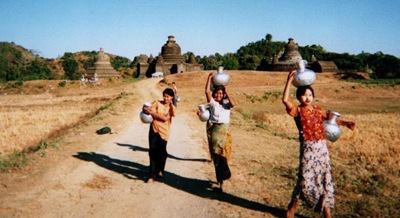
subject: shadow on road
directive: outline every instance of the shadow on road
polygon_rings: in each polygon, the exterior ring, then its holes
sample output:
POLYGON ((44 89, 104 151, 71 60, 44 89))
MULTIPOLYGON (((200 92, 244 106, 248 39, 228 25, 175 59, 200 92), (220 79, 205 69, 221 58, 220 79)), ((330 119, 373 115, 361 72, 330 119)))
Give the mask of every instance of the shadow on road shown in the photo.
POLYGON ((141 180, 145 181, 147 176, 148 167, 134 162, 110 158, 109 156, 92 152, 78 152, 74 157, 85 161, 92 162, 104 168, 115 172, 120 173, 131 179, 141 180))
MULTIPOLYGON (((210 160, 202 158, 183 158, 177 157, 168 153, 168 158, 184 161, 191 161, 206 162, 210 162, 210 160)), ((127 147, 134 151, 143 151, 148 152, 148 150, 149 149, 138 146, 129 144, 118 143, 114 143, 120 146, 127 147)))
MULTIPOLYGON (((206 180, 202 180, 194 178, 189 178, 178 175, 171 172, 165 171, 163 175, 164 175, 161 181, 165 184, 175 188, 200 197, 222 201, 230 204, 235 205, 252 210, 268 213, 277 217, 286 217, 286 211, 282 209, 273 207, 236 196, 228 193, 215 191, 212 187, 212 182, 206 180)), ((100 166, 112 171, 123 174, 126 177, 130 179, 137 179, 146 181, 148 166, 133 162, 116 159, 114 159, 106 155, 93 152, 78 152, 74 157, 85 161, 92 162, 100 166)), ((148 150, 138 146, 126 144, 117 144, 121 146, 126 146, 137 151, 146 151, 148 150)))

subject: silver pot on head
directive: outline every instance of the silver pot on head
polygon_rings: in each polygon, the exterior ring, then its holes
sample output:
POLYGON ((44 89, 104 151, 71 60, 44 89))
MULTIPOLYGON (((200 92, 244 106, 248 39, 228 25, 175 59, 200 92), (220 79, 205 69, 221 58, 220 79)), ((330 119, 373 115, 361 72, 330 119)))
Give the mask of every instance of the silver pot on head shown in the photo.
POLYGON ((224 72, 223 70, 223 66, 219 66, 216 74, 213 76, 212 81, 213 85, 216 86, 224 86, 228 85, 228 84, 230 80, 230 75, 224 72))
POLYGON ((296 63, 297 67, 296 74, 293 79, 292 84, 296 87, 305 86, 313 84, 316 79, 316 75, 315 72, 309 69, 305 68, 307 61, 303 60, 298 60, 300 61, 296 63))

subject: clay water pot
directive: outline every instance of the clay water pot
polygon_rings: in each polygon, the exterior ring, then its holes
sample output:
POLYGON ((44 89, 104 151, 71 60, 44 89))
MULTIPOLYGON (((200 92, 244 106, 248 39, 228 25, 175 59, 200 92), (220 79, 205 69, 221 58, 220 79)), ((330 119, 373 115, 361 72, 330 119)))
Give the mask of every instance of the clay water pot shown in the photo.
POLYGON ((329 141, 334 142, 339 139, 339 138, 341 135, 341 129, 339 125, 337 124, 336 120, 340 117, 340 113, 331 111, 327 111, 333 116, 329 120, 325 121, 325 129, 326 137, 329 141))
MULTIPOLYGON (((143 123, 145 123, 149 124, 153 121, 153 117, 145 112, 143 109, 140 113, 140 118, 143 123)), ((153 104, 147 102, 145 103, 144 103, 143 107, 151 107, 152 105, 153 104)))
POLYGON ((305 68, 305 64, 308 63, 304 60, 300 60, 297 64, 298 67, 296 71, 296 74, 293 79, 292 84, 296 87, 305 86, 313 84, 316 78, 316 76, 315 72, 309 69, 305 68))
POLYGON ((228 85, 228 84, 230 80, 230 75, 224 72, 223 70, 223 66, 219 66, 216 74, 213 76, 212 81, 213 85, 216 86, 224 86, 228 85))
POLYGON ((209 120, 210 116, 210 111, 209 111, 207 107, 206 109, 206 105, 201 104, 199 105, 198 106, 198 107, 200 111, 199 119, 203 122, 205 122, 209 120))

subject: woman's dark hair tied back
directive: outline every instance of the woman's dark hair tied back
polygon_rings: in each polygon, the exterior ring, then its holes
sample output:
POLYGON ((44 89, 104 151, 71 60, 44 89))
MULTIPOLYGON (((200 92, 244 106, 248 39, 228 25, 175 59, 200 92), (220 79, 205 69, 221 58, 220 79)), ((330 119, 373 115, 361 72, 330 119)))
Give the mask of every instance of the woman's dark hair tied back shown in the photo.
POLYGON ((174 92, 171 88, 166 88, 163 92, 163 94, 166 94, 170 96, 175 97, 174 92))
POLYGON ((217 91, 222 90, 224 96, 225 94, 225 87, 223 86, 213 86, 212 96, 214 96, 217 91))
POLYGON ((314 95, 314 91, 312 87, 309 85, 305 86, 302 86, 298 87, 297 91, 296 92, 296 97, 299 101, 300 99, 300 97, 305 94, 306 90, 308 89, 312 92, 312 96, 315 97, 314 95))

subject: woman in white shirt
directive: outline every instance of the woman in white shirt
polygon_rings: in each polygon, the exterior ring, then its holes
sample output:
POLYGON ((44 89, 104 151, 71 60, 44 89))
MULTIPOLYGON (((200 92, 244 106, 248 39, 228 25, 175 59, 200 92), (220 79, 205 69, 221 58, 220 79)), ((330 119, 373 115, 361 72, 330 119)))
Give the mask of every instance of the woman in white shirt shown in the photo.
POLYGON ((215 168, 217 180, 220 190, 222 192, 223 181, 228 179, 231 177, 231 173, 228 164, 230 158, 231 150, 231 134, 229 130, 230 113, 230 109, 234 107, 234 102, 231 96, 229 95, 225 86, 213 86, 214 90, 211 92, 210 86, 212 77, 214 76, 216 72, 211 72, 208 77, 205 88, 205 92, 208 104, 209 102, 210 118, 207 124, 207 134, 210 152, 215 168))

